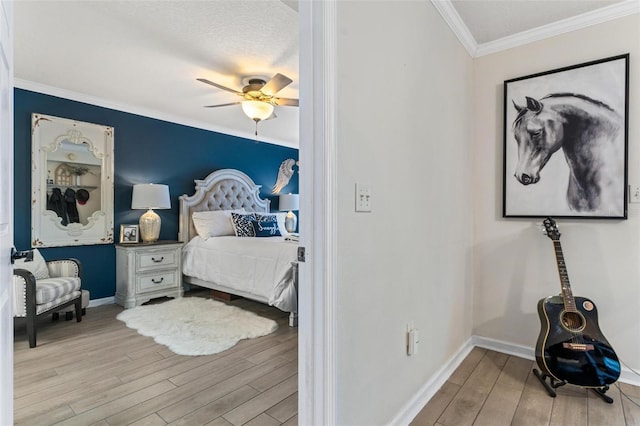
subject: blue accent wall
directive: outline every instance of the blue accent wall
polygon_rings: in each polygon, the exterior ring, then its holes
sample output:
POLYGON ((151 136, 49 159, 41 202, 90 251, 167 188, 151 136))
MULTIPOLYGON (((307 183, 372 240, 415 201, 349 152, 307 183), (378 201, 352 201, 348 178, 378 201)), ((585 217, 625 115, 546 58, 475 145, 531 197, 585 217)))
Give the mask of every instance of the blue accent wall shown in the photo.
MULTIPOLYGON (((136 224, 143 211, 131 210, 132 185, 136 183, 160 183, 169 185, 172 205, 171 210, 156 210, 162 220, 160 239, 176 240, 178 231, 178 196, 185 194, 193 195, 195 179, 203 179, 213 171, 224 168, 239 169, 252 178, 261 187, 261 197, 271 199, 271 210, 277 210, 277 197, 270 194, 281 162, 288 158, 298 159, 298 150, 195 128, 21 89, 14 90, 14 195, 14 244, 18 250, 30 249, 31 242, 31 113, 38 113, 114 127, 114 237, 118 240, 120 224, 136 224)), ((92 300, 115 295, 115 245, 91 245, 39 249, 46 259, 73 257, 79 259, 83 266, 83 287, 90 291, 92 300)), ((298 174, 296 173, 282 193, 298 193, 298 174)))

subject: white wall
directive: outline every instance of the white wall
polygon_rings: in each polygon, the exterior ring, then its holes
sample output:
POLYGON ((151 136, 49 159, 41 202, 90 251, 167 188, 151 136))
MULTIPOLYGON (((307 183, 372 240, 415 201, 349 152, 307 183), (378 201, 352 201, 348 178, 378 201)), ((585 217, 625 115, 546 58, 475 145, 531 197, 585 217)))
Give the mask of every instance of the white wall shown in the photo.
MULTIPOLYGON (((540 325, 535 306, 538 299, 561 292, 552 243, 538 228, 539 220, 502 219, 503 119, 503 80, 630 52, 629 157, 629 182, 640 184, 640 82, 640 14, 631 16, 474 60, 473 97, 474 125, 473 173, 475 236, 474 262, 475 266, 474 285, 473 334, 534 348, 540 325)), ((591 297, 597 303, 601 328, 621 359, 635 369, 640 369, 640 204, 629 204, 629 220, 558 220, 562 245, 574 294, 591 297)))
POLYGON ((410 1, 360 2, 338 2, 337 74, 338 90, 337 140, 338 148, 338 218, 337 351, 337 425, 376 425, 388 423, 432 376, 471 336, 471 243, 472 239, 471 184, 471 104, 472 60, 430 3, 410 1), (355 213, 355 182, 371 184, 373 213, 355 213), (419 353, 411 357, 406 356, 406 329, 408 321, 414 321, 421 338, 419 353))

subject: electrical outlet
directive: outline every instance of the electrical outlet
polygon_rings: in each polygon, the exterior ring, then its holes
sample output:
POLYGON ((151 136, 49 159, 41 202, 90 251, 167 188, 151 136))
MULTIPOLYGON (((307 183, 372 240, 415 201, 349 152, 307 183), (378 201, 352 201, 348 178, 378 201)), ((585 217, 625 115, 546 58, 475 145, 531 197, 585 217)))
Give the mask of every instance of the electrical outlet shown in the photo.
POLYGON ((407 341, 407 355, 410 356, 414 355, 418 353, 419 333, 417 329, 415 329, 414 322, 410 321, 407 325, 407 335, 406 333, 407 341))
POLYGON ((640 185, 630 185, 629 188, 629 202, 632 203, 640 203, 640 185))
POLYGON ((371 186, 367 184, 360 184, 356 183, 356 201, 355 212, 372 212, 372 195, 371 186))

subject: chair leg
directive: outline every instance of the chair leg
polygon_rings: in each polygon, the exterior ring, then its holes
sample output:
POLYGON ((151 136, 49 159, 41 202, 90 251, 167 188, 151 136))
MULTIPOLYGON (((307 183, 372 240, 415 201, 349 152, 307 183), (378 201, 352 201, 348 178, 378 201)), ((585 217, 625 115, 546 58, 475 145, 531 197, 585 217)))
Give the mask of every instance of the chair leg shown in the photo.
POLYGON ((81 322, 82 318, 82 297, 78 298, 74 305, 75 305, 75 311, 77 322, 81 322))
POLYGON ((32 348, 36 347, 36 325, 37 319, 34 314, 34 316, 27 316, 26 320, 27 324, 27 331, 29 342, 29 347, 32 348))

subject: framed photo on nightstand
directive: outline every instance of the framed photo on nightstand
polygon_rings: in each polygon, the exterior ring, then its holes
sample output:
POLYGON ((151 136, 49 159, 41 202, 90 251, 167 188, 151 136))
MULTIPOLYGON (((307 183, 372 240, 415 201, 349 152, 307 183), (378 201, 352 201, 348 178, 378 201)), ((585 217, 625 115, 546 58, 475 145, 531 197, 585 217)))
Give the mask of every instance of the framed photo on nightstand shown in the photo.
POLYGON ((127 243, 135 244, 139 242, 139 225, 135 224, 122 224, 120 227, 120 243, 123 244, 129 244, 127 243))

